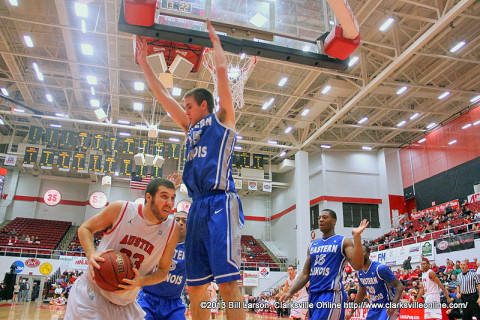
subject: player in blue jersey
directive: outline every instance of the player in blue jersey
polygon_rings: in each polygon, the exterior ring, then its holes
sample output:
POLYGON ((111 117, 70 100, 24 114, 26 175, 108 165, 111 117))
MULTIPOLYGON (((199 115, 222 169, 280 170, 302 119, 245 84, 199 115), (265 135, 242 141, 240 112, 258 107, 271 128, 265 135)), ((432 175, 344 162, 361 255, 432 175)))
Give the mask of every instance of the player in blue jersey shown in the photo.
MULTIPOLYGON (((370 248, 363 246, 364 262, 364 266, 362 270, 358 271, 359 286, 359 290, 354 302, 358 304, 363 301, 368 290, 371 304, 377 304, 377 306, 369 309, 366 320, 393 320, 398 318, 398 308, 394 308, 391 304, 387 310, 387 303, 397 304, 400 300, 402 296, 404 286, 396 277, 388 267, 378 262, 372 262, 370 259, 370 248)), ((351 318, 356 308, 352 308, 345 318, 347 320, 351 318)))
POLYGON ((207 20, 208 30, 213 46, 219 103, 219 110, 214 112, 215 105, 213 96, 207 89, 197 88, 186 93, 184 99, 185 111, 178 103, 156 76, 146 60, 147 46, 144 40, 137 40, 137 59, 155 96, 174 121, 186 133, 186 159, 183 176, 183 180, 193 201, 188 215, 185 245, 187 278, 193 319, 209 319, 210 309, 201 308, 202 302, 208 301, 206 287, 214 278, 219 287, 220 293, 227 306, 226 312, 228 319, 245 319, 244 308, 228 308, 230 301, 236 306, 241 305, 242 297, 237 282, 240 277, 239 269, 241 260, 240 233, 244 220, 240 199, 236 193, 232 173, 232 164, 233 152, 236 139, 235 122, 235 115, 228 77, 228 62, 221 45, 220 40, 210 22, 207 20))
POLYGON ((309 291, 309 303, 313 304, 313 307, 309 309, 309 320, 343 320, 345 316, 344 302, 348 300, 342 284, 343 272, 347 260, 355 270, 359 270, 363 268, 363 258, 361 234, 368 227, 368 223, 365 219, 360 223, 359 227, 352 230, 353 241, 343 236, 335 234, 335 227, 337 219, 336 213, 332 210, 328 209, 324 209, 319 215, 318 220, 319 228, 322 233, 322 238, 313 241, 307 251, 307 258, 302 272, 292 286, 280 300, 285 301, 290 300, 296 292, 303 288, 310 280, 309 291))
POLYGON ((181 296, 186 281, 185 256, 185 242, 187 214, 185 211, 179 211, 174 214, 174 218, 180 228, 179 241, 176 247, 171 267, 169 272, 165 281, 154 285, 143 287, 138 295, 139 297, 137 301, 146 313, 145 320, 185 320, 185 306, 182 301, 181 296))

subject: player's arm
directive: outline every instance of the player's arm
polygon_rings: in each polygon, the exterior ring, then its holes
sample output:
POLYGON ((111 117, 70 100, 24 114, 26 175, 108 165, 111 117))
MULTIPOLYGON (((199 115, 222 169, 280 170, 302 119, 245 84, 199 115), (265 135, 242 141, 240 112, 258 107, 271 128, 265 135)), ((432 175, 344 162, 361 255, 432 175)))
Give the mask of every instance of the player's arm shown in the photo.
MULTIPOLYGON (((133 279, 124 278, 123 281, 127 285, 119 284, 119 287, 123 289, 128 290, 143 286, 152 285, 165 281, 172 263, 173 258, 175 249, 178 243, 179 237, 179 228, 178 224, 174 221, 174 228, 172 236, 168 242, 162 255, 159 262, 157 270, 150 274, 143 276, 141 276, 136 268, 133 269, 135 275, 133 279)), ((118 290, 115 292, 122 292, 125 290, 118 290)))
POLYGON ((187 132, 189 127, 189 120, 184 110, 172 96, 166 87, 162 83, 156 75, 146 60, 147 56, 147 45, 145 39, 137 37, 136 41, 137 59, 142 70, 150 87, 154 93, 157 99, 164 108, 170 115, 173 121, 182 128, 184 132, 187 132))
POLYGON ((448 302, 452 302, 453 299, 450 296, 448 292, 439 279, 435 272, 429 272, 429 275, 430 279, 438 285, 444 294, 447 301, 448 302))
POLYGON ((308 283, 310 275, 311 258, 310 257, 310 246, 307 252, 307 259, 304 265, 304 267, 302 271, 298 276, 294 283, 293 284, 288 290, 280 299, 283 302, 290 300, 296 292, 297 292, 301 289, 308 283))
POLYGON ((89 261, 89 268, 93 277, 94 275, 94 269, 92 268, 101 269, 97 262, 105 260, 99 256, 103 253, 101 252, 97 252, 94 246, 94 238, 93 234, 98 231, 105 230, 113 226, 120 214, 124 201, 116 201, 109 205, 104 210, 92 217, 81 225, 78 230, 78 237, 81 245, 89 261))
POLYGON ((207 18, 207 23, 210 39, 212 41, 213 45, 215 68, 217 79, 217 88, 218 92, 220 109, 217 114, 220 121, 228 127, 234 129, 235 127, 235 113, 233 105, 233 101, 228 76, 228 62, 219 38, 214 29, 210 21, 207 18))
POLYGON ((285 280, 285 284, 284 284, 282 292, 281 292, 276 296, 280 296, 279 297, 283 295, 287 292, 289 288, 288 282, 289 281, 285 280))
POLYGON ((368 227, 369 223, 365 218, 360 224, 359 227, 352 230, 353 243, 351 239, 345 238, 344 243, 343 251, 348 261, 353 268, 357 271, 363 269, 363 257, 362 242, 361 235, 366 228, 368 227))

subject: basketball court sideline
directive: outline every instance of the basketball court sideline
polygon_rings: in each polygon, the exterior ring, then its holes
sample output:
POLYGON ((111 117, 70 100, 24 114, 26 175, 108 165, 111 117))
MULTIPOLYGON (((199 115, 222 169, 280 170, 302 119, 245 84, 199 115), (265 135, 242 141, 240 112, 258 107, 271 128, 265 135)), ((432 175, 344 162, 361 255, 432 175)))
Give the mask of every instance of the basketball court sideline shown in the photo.
MULTIPOLYGON (((65 313, 66 307, 58 306, 51 306, 47 304, 39 302, 20 302, 16 303, 4 302, 0 304, 0 319, 9 320, 18 320, 22 319, 27 320, 31 319, 42 320, 62 320, 65 313)), ((280 318, 248 313, 247 316, 247 320, 267 320, 280 319, 280 318)), ((222 310, 216 319, 220 320, 227 320, 222 310)), ((187 320, 192 320, 191 316, 187 314, 187 320)))

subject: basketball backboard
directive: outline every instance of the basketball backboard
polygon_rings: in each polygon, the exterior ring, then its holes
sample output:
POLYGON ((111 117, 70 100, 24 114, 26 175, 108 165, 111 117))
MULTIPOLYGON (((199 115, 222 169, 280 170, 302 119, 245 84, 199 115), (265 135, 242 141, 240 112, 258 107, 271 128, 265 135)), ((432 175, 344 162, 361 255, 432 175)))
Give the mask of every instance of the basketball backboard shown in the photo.
MULTIPOLYGON (((157 1, 153 27, 145 27, 130 25, 125 20, 125 15, 123 7, 120 14, 118 26, 119 30, 144 36, 195 45, 211 47, 206 28, 205 20, 209 17, 219 34, 223 35, 221 39, 225 50, 234 53, 245 53, 280 60, 320 67, 342 70, 346 69, 348 61, 342 61, 331 58, 319 52, 316 40, 335 26, 335 17, 326 0, 308 0, 304 1, 292 0, 161 0, 157 1)), ((127 14, 131 14, 130 8, 127 14)))

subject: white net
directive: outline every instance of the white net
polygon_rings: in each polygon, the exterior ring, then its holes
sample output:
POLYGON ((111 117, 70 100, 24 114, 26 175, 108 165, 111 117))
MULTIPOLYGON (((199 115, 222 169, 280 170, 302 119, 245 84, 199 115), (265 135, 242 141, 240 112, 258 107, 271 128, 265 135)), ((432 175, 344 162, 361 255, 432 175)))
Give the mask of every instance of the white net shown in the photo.
MULTIPOLYGON (((256 63, 257 61, 256 56, 248 56, 245 54, 235 55, 231 54, 227 54, 229 69, 228 76, 235 109, 242 109, 245 103, 243 96, 244 87, 249 75, 249 72, 256 63)), ((216 107, 218 104, 218 98, 217 79, 215 70, 214 55, 214 51, 206 48, 202 62, 205 67, 211 73, 214 84, 214 90, 213 94, 215 99, 216 107)))

